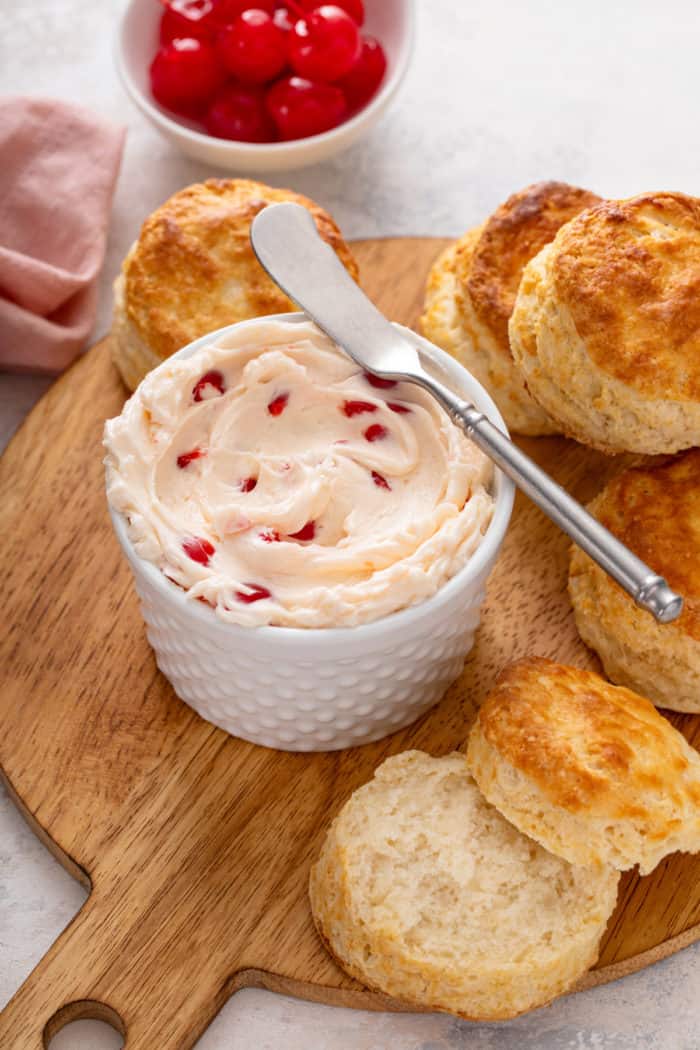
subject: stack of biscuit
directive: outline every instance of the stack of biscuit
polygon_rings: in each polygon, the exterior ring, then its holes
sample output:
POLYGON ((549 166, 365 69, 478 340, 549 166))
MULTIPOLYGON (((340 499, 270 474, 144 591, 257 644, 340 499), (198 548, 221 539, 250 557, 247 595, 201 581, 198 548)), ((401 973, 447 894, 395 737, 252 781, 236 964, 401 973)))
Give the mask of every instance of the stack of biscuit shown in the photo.
POLYGON ((678 193, 652 193, 621 201, 604 201, 588 191, 556 182, 544 182, 514 194, 481 226, 469 231, 437 260, 429 276, 422 325, 425 336, 461 360, 490 390, 511 430, 534 435, 559 432, 607 452, 669 453, 700 444, 700 200, 678 193))
POLYGON ((684 613, 674 624, 659 625, 577 547, 572 550, 569 589, 581 638, 597 652, 610 679, 638 690, 658 705, 675 711, 700 712, 700 555, 700 381, 700 200, 676 192, 647 193, 627 200, 602 201, 589 192, 559 183, 540 183, 512 196, 480 227, 470 231, 436 261, 429 278, 422 324, 425 335, 463 362, 491 392, 511 430, 522 434, 541 435, 559 432, 606 453, 633 453, 645 457, 676 453, 675 458, 637 464, 611 482, 589 508, 608 528, 684 596, 684 613))
POLYGON ((583 212, 560 229, 555 238, 525 267, 509 326, 512 353, 530 392, 567 435, 605 452, 670 453, 700 444, 700 200, 677 193, 654 193, 622 201, 605 201, 583 212))
POLYGON ((559 182, 544 182, 530 186, 507 199, 483 224, 470 230, 438 258, 429 275, 421 326, 426 337, 459 360, 491 393, 509 428, 524 435, 556 434, 560 427, 528 392, 523 376, 514 361, 509 342, 508 327, 524 269, 532 258, 553 239, 560 227, 582 211, 600 201, 596 194, 559 182))
POLYGON ((437 759, 413 750, 384 761, 371 782, 356 791, 333 821, 310 877, 310 904, 319 935, 342 968, 365 985, 411 1005, 480 1020, 507 1019, 544 1004, 570 989, 597 959, 600 942, 615 906, 620 872, 636 866, 645 874, 672 850, 700 852, 700 757, 648 701, 593 674, 532 657, 507 668, 477 716, 465 755, 457 752, 437 759))

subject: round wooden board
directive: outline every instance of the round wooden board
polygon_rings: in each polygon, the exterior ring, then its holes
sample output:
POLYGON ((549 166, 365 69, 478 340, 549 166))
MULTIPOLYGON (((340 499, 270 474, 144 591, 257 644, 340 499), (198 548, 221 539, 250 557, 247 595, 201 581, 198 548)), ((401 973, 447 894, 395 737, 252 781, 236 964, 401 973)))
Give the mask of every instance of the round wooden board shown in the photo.
MULTIPOLYGON (((190 1048, 232 991, 252 984, 332 1004, 384 1009, 401 1006, 361 988, 338 969, 321 946, 312 924, 306 896, 308 869, 328 822, 353 789, 367 780, 385 756, 415 746, 439 755, 464 745, 474 709, 506 662, 524 654, 538 654, 590 668, 597 663, 577 638, 565 590, 567 541, 535 508, 519 498, 507 540, 490 582, 482 626, 463 675, 438 706, 417 724, 377 744, 337 753, 305 755, 270 751, 233 739, 200 719, 178 699, 156 667, 144 633, 129 572, 110 530, 103 492, 101 436, 104 419, 119 412, 125 396, 104 341, 64 375, 38 404, 0 461, 2 560, 5 570, 0 706, 0 762, 7 785, 32 826, 70 871, 93 888, 87 902, 0 1016, 0 1045, 19 1050, 38 1050, 63 1023, 78 1016, 100 1016, 117 1023, 128 1033, 128 1050, 190 1048)), ((632 972, 700 937, 700 858, 676 855, 646 878, 625 875, 598 966, 580 985, 586 987, 632 972)), ((355 245, 366 288, 388 316, 411 325, 417 321, 426 271, 445 242, 428 238, 360 242, 355 245)), ((581 499, 589 499, 615 467, 612 461, 563 439, 524 440, 523 447, 581 499)), ((672 716, 689 739, 699 738, 697 717, 672 716)))

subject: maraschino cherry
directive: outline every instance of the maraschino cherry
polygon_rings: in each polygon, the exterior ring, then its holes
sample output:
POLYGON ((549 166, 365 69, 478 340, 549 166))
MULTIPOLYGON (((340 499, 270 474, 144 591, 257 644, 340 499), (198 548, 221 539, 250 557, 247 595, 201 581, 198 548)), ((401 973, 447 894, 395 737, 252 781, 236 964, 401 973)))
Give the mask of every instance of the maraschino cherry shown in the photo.
POLYGON ((215 8, 214 0, 170 0, 165 6, 160 25, 160 40, 162 44, 166 44, 177 38, 197 38, 212 41, 217 30, 217 25, 213 19, 215 8))
POLYGON ((215 8, 214 19, 219 27, 230 24, 246 10, 255 9, 262 10, 273 16, 277 6, 276 0, 214 0, 215 8))
MULTIPOLYGON (((343 9, 355 22, 359 27, 364 23, 365 13, 363 0, 335 0, 335 5, 343 9)), ((308 11, 313 9, 318 6, 318 0, 299 0, 300 6, 308 11)))
POLYGON ((334 85, 313 82, 303 78, 294 76, 281 79, 272 85, 267 94, 267 106, 281 138, 286 140, 303 138, 327 131, 339 124, 346 114, 346 103, 342 92, 334 85))
POLYGON ((365 106, 375 93, 384 78, 387 65, 385 53, 380 43, 373 37, 364 37, 360 58, 352 69, 337 81, 338 85, 343 90, 350 112, 356 112, 365 106))
POLYGON ((275 23, 283 32, 287 33, 292 29, 294 22, 294 17, 287 7, 282 6, 278 6, 274 12, 273 19, 275 23))
POLYGON ((155 100, 165 107, 188 117, 200 113, 202 108, 223 84, 227 77, 213 46, 205 41, 194 38, 175 39, 159 49, 150 67, 151 86, 155 100))
MULTIPOLYGON (((317 7, 295 22, 289 34, 289 59, 295 74, 313 81, 332 82, 350 72, 360 58, 362 51, 362 42, 357 24, 343 8, 332 4, 324 4, 317 7)), ((290 7, 294 11, 295 4, 290 3, 290 7)))
POLYGON ((204 123, 208 134, 220 138, 259 143, 272 141, 275 136, 275 127, 266 109, 264 91, 258 87, 233 83, 223 88, 209 108, 204 123))
POLYGON ((226 69, 244 83, 253 84, 263 84, 273 79, 285 68, 287 61, 287 46, 284 32, 277 26, 269 13, 260 9, 252 8, 241 13, 233 23, 224 27, 217 38, 218 53, 226 69))

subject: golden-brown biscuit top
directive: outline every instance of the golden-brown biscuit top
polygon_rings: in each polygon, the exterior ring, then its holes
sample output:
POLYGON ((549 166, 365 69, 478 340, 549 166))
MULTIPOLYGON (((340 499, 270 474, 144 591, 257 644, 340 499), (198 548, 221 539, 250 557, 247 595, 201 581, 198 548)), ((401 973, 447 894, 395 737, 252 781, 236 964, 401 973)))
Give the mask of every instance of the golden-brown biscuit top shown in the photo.
POLYGON ((683 401, 700 399, 700 200, 680 193, 662 192, 644 194, 628 200, 603 202, 578 217, 557 235, 552 270, 556 299, 567 307, 594 363, 602 370, 648 397, 683 401))
POLYGON ((692 449, 676 456, 658 461, 654 464, 630 468, 612 480, 595 500, 595 515, 636 554, 669 582, 670 586, 684 597, 683 613, 674 626, 700 642, 700 449, 692 449))
POLYGON ((466 285, 477 316, 492 333, 505 354, 509 356, 508 321, 513 309, 524 266, 546 245, 552 241, 560 227, 582 211, 600 201, 598 196, 588 191, 556 181, 546 181, 531 185, 509 197, 487 220, 473 254, 458 255, 456 270, 458 279, 466 285))
POLYGON ((332 246, 355 280, 358 274, 357 264, 331 217, 310 199, 286 189, 277 189, 246 179, 213 179, 189 186, 171 197, 145 221, 139 239, 124 263, 126 315, 154 352, 164 358, 207 332, 252 317, 296 309, 263 270, 254 255, 249 239, 250 225, 255 215, 271 202, 294 201, 309 209, 323 238, 332 246))
MULTIPOLYGON (((700 806, 700 783, 695 776, 683 776, 691 770, 684 739, 650 702, 625 688, 613 686, 594 673, 560 665, 542 658, 526 658, 506 667, 480 711, 479 720, 485 738, 510 764, 533 780, 554 804, 573 812, 588 812, 616 819, 648 819, 649 810, 664 800, 680 812, 688 800, 700 806)), ((654 826, 661 837, 669 833, 669 827, 657 822, 654 826)))

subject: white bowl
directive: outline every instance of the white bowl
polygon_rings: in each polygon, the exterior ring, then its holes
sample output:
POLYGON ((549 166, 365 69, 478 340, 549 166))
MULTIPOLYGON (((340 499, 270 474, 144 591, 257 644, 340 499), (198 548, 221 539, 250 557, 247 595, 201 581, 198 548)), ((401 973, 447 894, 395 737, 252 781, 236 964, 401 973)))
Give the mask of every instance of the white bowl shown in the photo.
MULTIPOLYGON (((513 502, 513 483, 497 470, 494 479, 495 506, 492 520, 476 552, 466 566, 428 600, 380 619, 354 627, 307 629, 276 627, 246 627, 223 622, 209 606, 189 598, 155 566, 137 556, 129 539, 125 517, 109 508, 115 531, 133 571, 150 642, 159 666, 179 696, 204 718, 237 737, 281 750, 304 751, 330 750, 368 743, 410 724, 435 703, 461 672, 478 626, 485 585, 508 526, 513 502)), ((456 361, 414 333, 397 325, 417 346, 427 368, 484 412, 501 430, 507 431, 495 404, 480 384, 456 361)), ((233 329, 258 323, 257 318, 207 334, 173 356, 186 357, 233 329)), ((304 314, 282 314, 270 319, 299 323, 304 314)))
POLYGON ((158 47, 159 23, 163 7, 155 0, 130 0, 121 18, 116 44, 117 68, 127 92, 142 112, 162 134, 188 155, 212 165, 236 172, 270 172, 298 168, 319 162, 347 148, 376 123, 395 94, 406 72, 412 49, 414 30, 414 0, 366 0, 366 22, 363 29, 380 40, 387 56, 387 71, 379 91, 366 107, 349 120, 330 131, 304 139, 270 144, 253 144, 220 139, 207 135, 185 119, 176 118, 158 105, 150 94, 148 69, 158 47))

